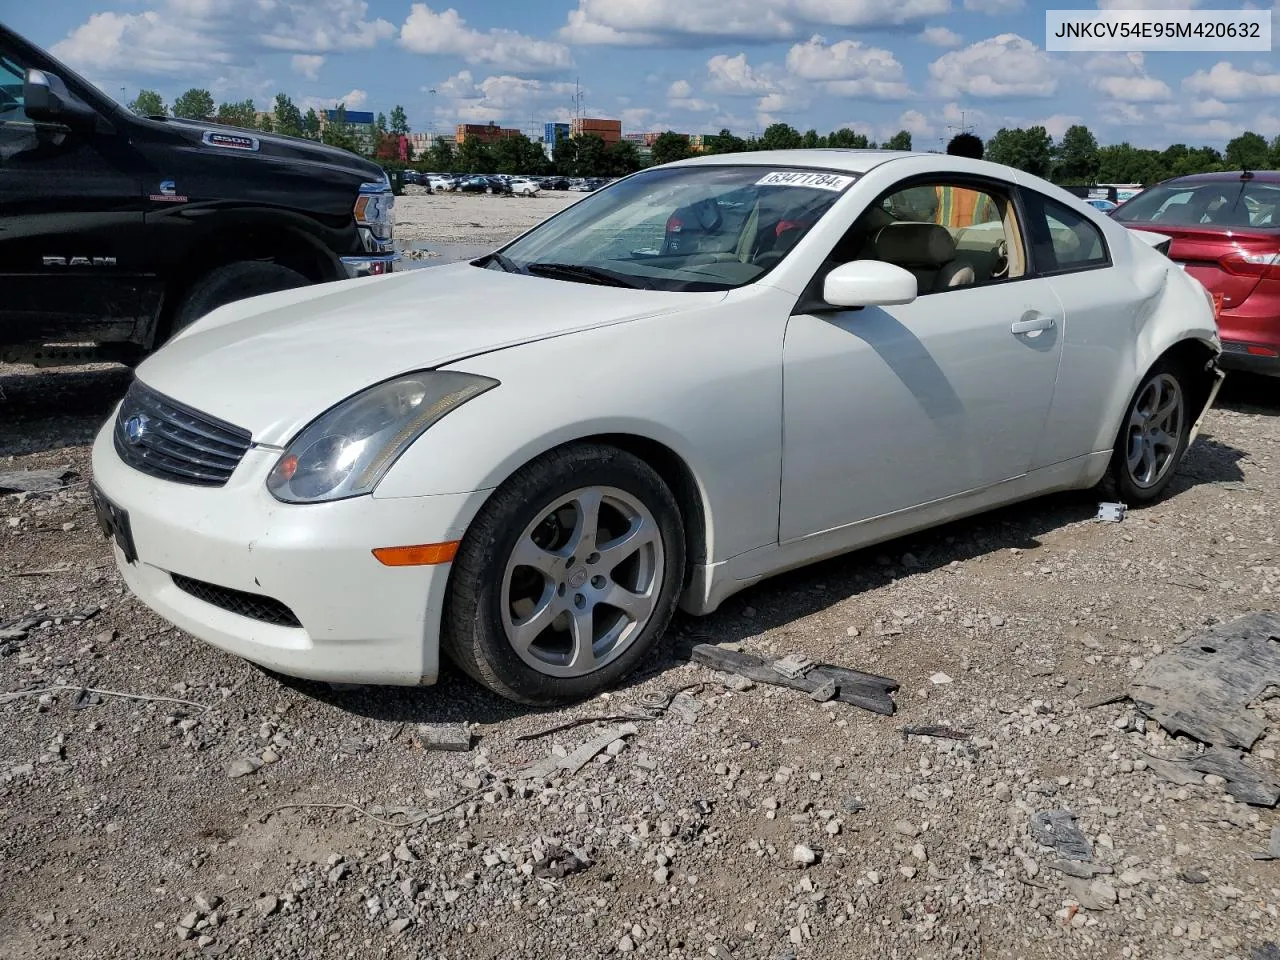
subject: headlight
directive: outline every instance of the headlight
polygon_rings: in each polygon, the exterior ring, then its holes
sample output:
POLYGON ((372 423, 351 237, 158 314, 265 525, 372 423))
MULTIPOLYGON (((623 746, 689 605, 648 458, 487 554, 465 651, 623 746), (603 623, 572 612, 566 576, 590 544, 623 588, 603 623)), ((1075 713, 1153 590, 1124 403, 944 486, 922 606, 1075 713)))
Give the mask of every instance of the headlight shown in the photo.
POLYGON ((354 395, 318 417, 292 441, 267 478, 268 489, 279 500, 292 503, 331 501, 370 493, 396 460, 424 431, 456 407, 498 385, 497 380, 458 372, 427 371, 384 382, 354 395))
POLYGON ((353 209, 354 218, 358 226, 367 230, 378 240, 387 240, 392 238, 394 221, 393 215, 394 199, 389 180, 385 184, 381 182, 373 182, 362 184, 353 209))

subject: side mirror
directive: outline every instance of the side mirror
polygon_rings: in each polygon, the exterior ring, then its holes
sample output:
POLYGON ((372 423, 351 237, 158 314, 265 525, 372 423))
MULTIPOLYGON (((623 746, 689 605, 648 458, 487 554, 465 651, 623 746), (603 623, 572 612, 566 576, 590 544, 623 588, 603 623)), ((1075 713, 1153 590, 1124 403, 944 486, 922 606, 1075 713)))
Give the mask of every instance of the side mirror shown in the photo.
POLYGON ((43 70, 29 69, 26 74, 23 89, 25 114, 32 120, 47 122, 60 122, 70 126, 80 126, 96 122, 97 116, 95 111, 69 91, 62 79, 56 75, 43 70))
POLYGON ((857 260, 837 266, 828 273, 824 282, 823 297, 830 306, 849 308, 871 306, 901 305, 913 302, 918 296, 918 279, 905 269, 887 262, 872 260, 857 260))

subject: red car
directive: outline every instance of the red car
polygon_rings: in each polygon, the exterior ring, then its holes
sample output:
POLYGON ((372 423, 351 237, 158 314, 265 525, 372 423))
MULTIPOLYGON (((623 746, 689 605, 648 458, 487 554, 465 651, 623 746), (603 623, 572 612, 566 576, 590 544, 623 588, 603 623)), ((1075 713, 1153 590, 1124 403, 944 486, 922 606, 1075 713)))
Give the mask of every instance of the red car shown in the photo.
POLYGON ((1223 344, 1221 367, 1280 376, 1280 171, 1195 174, 1155 184, 1114 209, 1110 216, 1129 227, 1160 233, 1173 238, 1168 254, 1212 293, 1219 308, 1219 326, 1223 344))

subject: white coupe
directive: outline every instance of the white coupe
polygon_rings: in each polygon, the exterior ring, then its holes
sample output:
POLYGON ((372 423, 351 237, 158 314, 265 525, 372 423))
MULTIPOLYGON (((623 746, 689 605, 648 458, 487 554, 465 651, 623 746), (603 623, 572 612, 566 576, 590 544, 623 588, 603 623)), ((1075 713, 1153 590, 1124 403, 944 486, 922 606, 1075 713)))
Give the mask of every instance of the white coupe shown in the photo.
POLYGON ((587 197, 480 260, 259 296, 215 309, 148 359, 93 447, 94 499, 131 591, 168 620, 207 642, 281 673, 343 683, 432 684, 443 649, 465 672, 505 697, 538 705, 581 699, 618 682, 663 635, 676 607, 707 615, 732 594, 781 571, 1042 493, 1108 484, 1125 503, 1144 504, 1164 492, 1220 382, 1214 303, 1200 284, 1162 254, 1159 236, 1130 231, 1048 182, 1001 165, 949 156, 878 151, 809 150, 703 157, 643 170, 587 197))

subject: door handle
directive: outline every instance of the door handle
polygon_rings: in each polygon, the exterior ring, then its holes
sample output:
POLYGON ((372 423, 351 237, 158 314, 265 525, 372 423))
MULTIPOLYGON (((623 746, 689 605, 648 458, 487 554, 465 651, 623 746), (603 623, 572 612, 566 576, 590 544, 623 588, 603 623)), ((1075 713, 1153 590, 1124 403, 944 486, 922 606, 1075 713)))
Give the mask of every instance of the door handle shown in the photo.
POLYGON ((1019 320, 1012 323, 1010 331, 1014 334, 1020 334, 1037 332, 1053 328, 1056 322, 1054 317, 1034 311, 1027 311, 1019 320))

